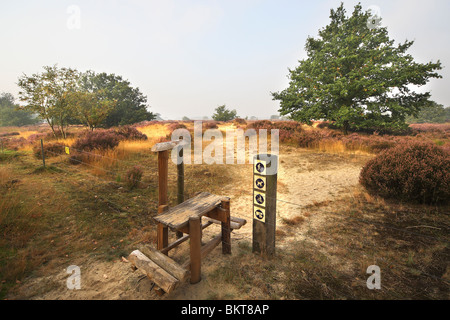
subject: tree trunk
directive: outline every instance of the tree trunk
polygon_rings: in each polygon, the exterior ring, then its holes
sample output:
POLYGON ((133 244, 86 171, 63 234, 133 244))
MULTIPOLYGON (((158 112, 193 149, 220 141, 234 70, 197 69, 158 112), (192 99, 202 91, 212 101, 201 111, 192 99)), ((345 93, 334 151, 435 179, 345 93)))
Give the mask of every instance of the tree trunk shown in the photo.
POLYGON ((348 135, 349 127, 350 129, 349 123, 348 119, 347 121, 346 119, 343 124, 343 131, 344 135, 348 135))

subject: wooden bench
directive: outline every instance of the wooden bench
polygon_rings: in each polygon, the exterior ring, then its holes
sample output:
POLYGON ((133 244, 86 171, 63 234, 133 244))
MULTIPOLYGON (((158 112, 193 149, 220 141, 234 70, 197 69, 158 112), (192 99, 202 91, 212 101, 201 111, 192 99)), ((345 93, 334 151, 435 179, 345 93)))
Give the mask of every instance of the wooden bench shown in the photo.
POLYGON ((189 277, 191 284, 201 281, 201 260, 218 245, 222 242, 222 254, 231 254, 231 231, 240 228, 245 224, 246 220, 230 216, 230 198, 217 196, 202 191, 192 198, 154 217, 154 220, 158 223, 157 250, 147 246, 141 246, 131 253, 128 260, 145 274, 157 285, 168 294, 189 277), (168 256, 168 252, 189 239, 190 241, 190 258, 181 266, 168 256), (202 230, 213 224, 221 224, 221 233, 202 246, 202 230), (182 232, 183 236, 172 243, 168 245, 168 230, 182 232), (204 216, 205 224, 200 222, 204 216))

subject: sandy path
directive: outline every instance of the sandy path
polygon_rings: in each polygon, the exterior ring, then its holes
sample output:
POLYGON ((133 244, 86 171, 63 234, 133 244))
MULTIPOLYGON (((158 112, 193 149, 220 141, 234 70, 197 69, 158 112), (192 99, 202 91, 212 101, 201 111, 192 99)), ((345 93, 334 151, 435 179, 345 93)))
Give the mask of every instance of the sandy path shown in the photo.
MULTIPOLYGON (((30 299, 205 299, 217 297, 218 293, 220 297, 227 297, 228 292, 236 298, 235 288, 224 286, 218 288, 208 275, 222 259, 230 259, 230 256, 222 256, 220 249, 215 249, 202 264, 202 281, 195 285, 184 284, 171 294, 160 298, 151 288, 152 283, 138 271, 132 272, 129 263, 118 260, 111 262, 100 262, 90 259, 83 261, 79 261, 81 272, 81 290, 69 290, 66 285, 66 281, 69 276, 62 267, 57 274, 39 278, 31 278, 24 282, 17 293, 17 297, 30 299)), ((283 218, 291 218, 302 214, 302 207, 316 203, 329 200, 348 192, 357 184, 362 162, 361 158, 334 155, 287 149, 281 151, 278 181, 277 228, 283 228, 283 218), (294 205, 286 202, 291 202, 302 206, 294 205)), ((235 230, 232 234, 232 242, 234 247, 241 241, 251 241, 252 233, 252 165, 232 166, 233 174, 239 177, 240 183, 233 183, 233 187, 225 186, 224 193, 231 197, 232 215, 246 219, 248 223, 239 230, 235 230)), ((319 226, 323 217, 311 217, 309 227, 319 226)), ((205 230, 204 236, 208 237, 218 233, 217 227, 211 227, 205 230)), ((277 243, 277 246, 286 246, 294 240, 288 237, 277 243)), ((187 245, 182 245, 174 255, 187 254, 187 245)))

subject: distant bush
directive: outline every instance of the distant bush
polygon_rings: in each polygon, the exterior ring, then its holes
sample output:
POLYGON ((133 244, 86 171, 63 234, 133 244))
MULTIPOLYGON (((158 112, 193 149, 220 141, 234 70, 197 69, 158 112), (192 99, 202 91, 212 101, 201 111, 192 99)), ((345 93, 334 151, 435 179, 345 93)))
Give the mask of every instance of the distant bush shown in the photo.
POLYGON ((360 174, 360 182, 369 192, 385 198, 392 198, 405 201, 431 204, 447 202, 450 198, 450 153, 446 150, 430 143, 412 142, 406 142, 395 147, 384 151, 365 165, 360 174))
POLYGON ((203 130, 214 129, 218 129, 218 123, 220 122, 216 121, 203 121, 202 126, 203 130))
POLYGON ((137 187, 141 181, 143 175, 143 171, 142 167, 138 166, 134 166, 128 170, 125 176, 125 183, 127 187, 131 190, 137 187))
POLYGON ((120 140, 120 136, 116 133, 112 131, 108 130, 95 130, 97 131, 88 132, 76 140, 72 147, 77 150, 87 151, 98 150, 102 150, 113 149, 118 146, 120 140))
POLYGON ((243 125, 247 124, 247 121, 245 119, 239 118, 235 118, 233 121, 234 123, 243 125))
MULTIPOLYGON (((55 142, 44 142, 43 145, 44 153, 46 158, 48 158, 60 155, 65 153, 65 146, 63 143, 55 142)), ((33 153, 36 158, 42 158, 42 152, 41 143, 39 142, 34 145, 33 149, 33 153)))
POLYGON ((4 137, 13 136, 20 135, 20 133, 18 132, 9 132, 5 133, 0 133, 0 137, 4 137))
POLYGON ((187 129, 186 125, 185 124, 176 122, 177 123, 173 123, 169 124, 168 129, 171 133, 176 130, 179 129, 187 129))
POLYGON ((147 140, 148 138, 147 136, 138 130, 134 127, 130 126, 122 126, 115 129, 114 132, 118 135, 120 139, 125 140, 147 140))

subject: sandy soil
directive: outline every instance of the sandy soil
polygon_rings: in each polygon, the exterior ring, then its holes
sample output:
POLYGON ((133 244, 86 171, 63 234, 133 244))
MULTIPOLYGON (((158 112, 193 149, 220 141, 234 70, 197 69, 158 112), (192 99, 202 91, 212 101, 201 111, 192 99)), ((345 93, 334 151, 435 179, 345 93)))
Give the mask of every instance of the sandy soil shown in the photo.
MULTIPOLYGON (((184 284, 169 295, 159 296, 152 289, 152 282, 138 271, 132 272, 129 263, 120 260, 105 262, 92 259, 73 262, 81 268, 81 290, 69 290, 65 284, 69 275, 63 266, 54 274, 39 278, 30 278, 23 282, 17 294, 20 298, 41 299, 204 299, 216 297, 238 296, 232 286, 218 286, 210 278, 210 274, 218 263, 227 259, 233 259, 233 256, 222 256, 220 248, 216 248, 202 263, 202 281, 196 285, 184 284)), ((302 214, 305 206, 331 200, 349 192, 357 186, 360 169, 367 157, 352 155, 337 155, 283 148, 280 153, 280 166, 278 180, 277 229, 283 229, 283 218, 291 218, 302 214)), ((224 186, 224 195, 231 197, 232 215, 246 219, 246 225, 232 233, 232 242, 234 247, 241 241, 251 241, 252 233, 252 166, 230 166, 235 176, 241 177, 239 184, 233 183, 233 188, 224 186)), ((324 217, 320 215, 309 218, 309 227, 319 228, 324 217)), ((188 246, 187 242, 170 255, 176 259, 180 256, 186 256, 188 246)), ((291 245, 298 238, 286 237, 281 241, 277 242, 277 246, 282 247, 291 245)), ((215 226, 205 229, 204 238, 211 236, 219 231, 215 226)))

